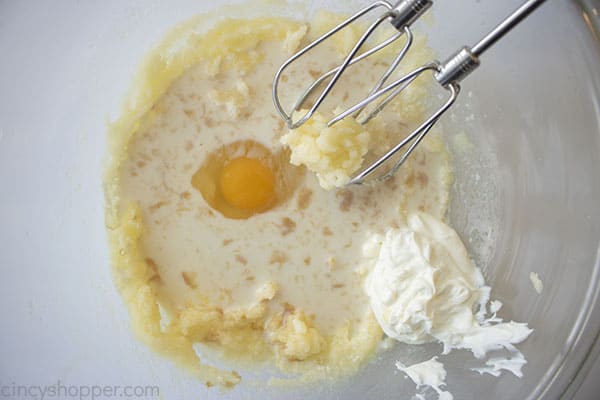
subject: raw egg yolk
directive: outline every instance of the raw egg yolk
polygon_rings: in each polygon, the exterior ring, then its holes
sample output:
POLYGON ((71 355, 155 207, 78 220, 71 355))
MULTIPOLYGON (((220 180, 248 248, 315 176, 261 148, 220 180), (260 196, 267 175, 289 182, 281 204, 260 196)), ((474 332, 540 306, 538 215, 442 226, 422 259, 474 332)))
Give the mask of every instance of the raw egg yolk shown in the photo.
POLYGON ((222 196, 229 205, 241 210, 263 210, 270 206, 274 198, 275 188, 275 174, 267 165, 260 160, 246 157, 238 157, 230 161, 224 166, 220 175, 219 183, 222 196))

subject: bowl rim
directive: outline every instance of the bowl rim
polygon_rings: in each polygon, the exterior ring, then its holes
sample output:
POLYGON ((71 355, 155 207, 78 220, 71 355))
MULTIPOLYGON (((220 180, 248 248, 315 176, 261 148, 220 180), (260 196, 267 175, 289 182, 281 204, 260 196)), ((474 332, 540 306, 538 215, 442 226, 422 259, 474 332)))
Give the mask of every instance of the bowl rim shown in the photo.
MULTIPOLYGON (((600 356, 600 243, 599 243, 589 285, 586 290, 583 305, 568 336, 567 341, 534 390, 527 398, 528 400, 554 398, 565 399, 572 399, 575 395, 600 356)), ((600 10, 597 0, 572 0, 571 6, 575 7, 587 29, 591 40, 600 56, 600 10)), ((600 70, 597 71, 600 76, 600 70)))

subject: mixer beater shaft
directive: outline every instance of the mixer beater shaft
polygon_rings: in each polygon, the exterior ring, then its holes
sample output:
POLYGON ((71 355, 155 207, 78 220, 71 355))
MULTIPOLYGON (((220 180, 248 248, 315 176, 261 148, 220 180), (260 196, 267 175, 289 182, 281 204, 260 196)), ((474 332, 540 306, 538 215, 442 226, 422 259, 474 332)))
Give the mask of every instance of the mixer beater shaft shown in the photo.
POLYGON ((299 127, 311 118, 333 88, 341 76, 349 67, 386 47, 403 35, 406 37, 406 42, 383 75, 365 98, 329 120, 328 127, 352 115, 361 123, 366 123, 373 118, 388 104, 416 79, 426 72, 431 72, 433 78, 440 86, 449 92, 447 100, 430 116, 396 145, 352 178, 348 184, 361 184, 401 150, 405 149, 391 168, 374 179, 381 180, 391 177, 404 162, 440 118, 454 103, 460 92, 460 82, 480 65, 479 57, 504 35, 547 0, 527 0, 472 47, 463 46, 444 62, 432 61, 410 72, 386 85, 388 79, 398 67, 412 45, 413 37, 410 26, 433 5, 433 0, 402 0, 393 5, 385 1, 378 1, 363 9, 315 40, 284 62, 275 75, 272 94, 275 107, 291 130, 299 127), (380 7, 388 10, 372 23, 347 55, 341 65, 325 73, 309 86, 295 103, 289 115, 284 109, 279 100, 278 85, 284 71, 299 58, 324 41, 370 12, 380 7), (395 35, 357 56, 364 44, 382 22, 387 20, 399 31, 395 35), (326 86, 305 114, 294 122, 292 113, 301 110, 308 98, 326 82, 326 86), (371 103, 375 105, 364 115, 360 114, 371 103))

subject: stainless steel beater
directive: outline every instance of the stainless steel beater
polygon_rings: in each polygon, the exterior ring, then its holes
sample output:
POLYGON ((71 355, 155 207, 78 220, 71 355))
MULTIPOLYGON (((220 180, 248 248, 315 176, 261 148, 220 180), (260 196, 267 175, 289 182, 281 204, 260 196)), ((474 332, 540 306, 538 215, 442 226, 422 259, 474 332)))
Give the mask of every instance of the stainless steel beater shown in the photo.
POLYGON ((374 117, 391 101, 415 80, 426 72, 431 72, 435 81, 451 94, 444 104, 400 142, 350 180, 349 184, 361 184, 378 169, 400 151, 405 148, 393 166, 387 171, 375 178, 379 180, 387 179, 394 174, 439 119, 454 103, 460 91, 460 82, 480 65, 479 57, 497 41, 546 0, 527 0, 518 8, 473 46, 463 46, 443 63, 433 61, 415 69, 389 84, 384 84, 397 68, 411 47, 413 39, 410 26, 433 5, 433 0, 401 0, 394 5, 384 1, 378 1, 366 7, 315 40, 284 62, 275 75, 272 92, 275 107, 291 130, 299 127, 311 118, 347 68, 384 48, 402 36, 406 35, 406 42, 383 75, 377 82, 366 98, 328 120, 328 127, 351 115, 364 124, 374 117), (345 58, 341 65, 327 72, 314 81, 304 92, 292 107, 292 111, 288 114, 281 105, 278 92, 279 82, 284 71, 295 61, 321 43, 368 13, 381 7, 387 10, 369 26, 345 58), (388 20, 398 31, 395 35, 357 56, 364 44, 382 22, 388 20), (317 88, 322 86, 327 83, 306 114, 294 121, 291 114, 300 110, 317 88), (368 111, 364 108, 373 103, 368 111), (360 114, 366 110, 365 116, 360 114))

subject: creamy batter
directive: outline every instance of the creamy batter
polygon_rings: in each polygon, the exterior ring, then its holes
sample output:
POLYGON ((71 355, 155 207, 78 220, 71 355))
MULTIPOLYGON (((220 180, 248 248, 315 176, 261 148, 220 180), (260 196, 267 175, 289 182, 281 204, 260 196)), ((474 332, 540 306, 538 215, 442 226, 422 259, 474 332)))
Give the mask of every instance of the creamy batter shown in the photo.
MULTIPOLYGON (((198 33, 202 20, 190 21, 176 28, 143 64, 122 117, 110 129, 110 158, 106 175, 107 218, 116 283, 128 306, 135 332, 153 349, 175 360, 209 385, 234 386, 244 378, 232 368, 240 363, 270 362, 302 382, 353 373, 375 352, 384 334, 410 345, 438 341, 444 345, 444 354, 456 348, 469 350, 479 359, 492 350, 504 350, 509 356, 489 358, 475 372, 497 376, 504 370, 521 377, 525 359, 515 346, 532 333, 526 324, 503 321, 495 315, 502 303, 489 300, 490 292, 455 231, 443 223, 452 179, 446 147, 432 131, 393 178, 378 186, 342 187, 356 169, 400 140, 425 116, 427 86, 416 81, 377 118, 362 126, 349 118, 327 129, 326 121, 340 104, 351 105, 364 96, 387 67, 385 59, 399 50, 392 47, 362 62, 346 74, 315 117, 297 131, 287 131, 273 107, 269 90, 276 68, 300 46, 331 28, 341 17, 321 12, 310 25, 279 18, 222 21, 207 32, 198 33), (217 368, 204 362, 204 354, 216 354, 232 367, 217 368)), ((309 82, 338 64, 362 33, 355 25, 304 59, 282 81, 283 104, 290 104, 309 82)), ((418 385, 435 388, 441 400, 453 398, 445 389, 446 370, 436 357, 421 363, 405 366, 400 359, 395 365, 418 385)), ((400 73, 433 58, 419 36, 415 47, 400 73)), ((541 291, 541 282, 532 275, 533 285, 541 291)))
MULTIPOLYGON (((147 61, 133 106, 112 126, 112 158, 107 175, 108 220, 116 282, 128 304, 135 330, 150 346, 185 365, 208 384, 234 385, 242 379, 236 371, 221 371, 201 363, 193 347, 199 343, 221 351, 223 357, 240 361, 273 360, 280 369, 315 378, 330 377, 355 371, 372 354, 383 336, 362 286, 366 261, 361 249, 368 237, 402 225, 405 213, 422 210, 440 219, 445 215, 451 178, 448 159, 442 140, 431 133, 395 178, 381 185, 323 191, 315 175, 289 163, 290 152, 279 142, 286 130, 273 108, 269 88, 276 68, 302 43, 334 23, 326 14, 311 26, 278 18, 226 21, 200 36, 183 27, 147 61)), ((289 77, 288 102, 300 92, 300 86, 336 65, 331 55, 343 51, 350 38, 346 35, 302 61, 289 77)), ((411 97, 421 89, 418 84, 409 95, 410 104, 400 113, 391 106, 389 113, 364 128, 379 134, 378 145, 385 147, 407 133, 402 122, 423 117, 424 107, 411 97)), ((343 101, 351 102, 364 95, 388 65, 375 58, 355 68, 329 100, 331 108, 343 101)))

